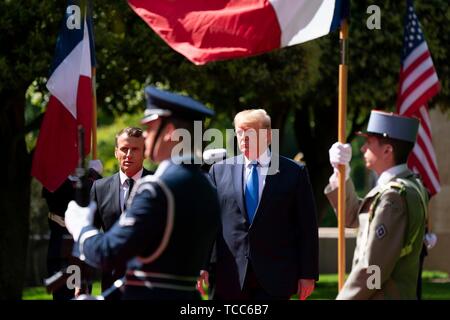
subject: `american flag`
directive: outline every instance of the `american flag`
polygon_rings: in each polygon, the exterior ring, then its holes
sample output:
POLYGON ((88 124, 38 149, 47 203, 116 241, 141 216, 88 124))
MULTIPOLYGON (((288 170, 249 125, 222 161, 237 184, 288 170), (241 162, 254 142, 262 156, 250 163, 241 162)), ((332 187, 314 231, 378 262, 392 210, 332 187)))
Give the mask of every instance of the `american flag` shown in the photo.
POLYGON ((408 164, 411 169, 421 175, 423 181, 431 196, 440 191, 440 182, 435 153, 432 143, 431 126, 427 103, 430 99, 438 93, 440 89, 440 85, 432 60, 431 55, 426 42, 413 6, 412 0, 408 0, 405 20, 403 46, 402 63, 398 90, 397 111, 400 115, 414 116, 420 119, 421 123, 416 143, 412 153, 408 160, 408 164))

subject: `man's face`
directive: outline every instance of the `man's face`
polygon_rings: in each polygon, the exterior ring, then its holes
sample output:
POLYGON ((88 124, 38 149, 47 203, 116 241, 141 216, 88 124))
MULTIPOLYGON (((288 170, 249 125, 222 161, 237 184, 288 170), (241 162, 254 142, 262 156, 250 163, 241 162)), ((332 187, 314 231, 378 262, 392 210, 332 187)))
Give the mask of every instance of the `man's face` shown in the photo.
POLYGON ((361 148, 365 162, 366 168, 373 170, 378 173, 384 171, 386 163, 387 156, 389 152, 389 148, 393 149, 390 145, 386 144, 380 144, 378 138, 374 136, 368 136, 364 144, 361 148))
POLYGON ((119 162, 120 170, 125 173, 129 177, 134 176, 138 171, 142 169, 143 165, 144 155, 144 139, 141 137, 130 137, 125 133, 124 133, 118 137, 117 142, 117 146, 115 149, 115 156, 119 162))
POLYGON ((271 142, 271 130, 269 129, 262 128, 261 123, 257 121, 248 121, 242 120, 235 123, 235 129, 237 137, 239 148, 246 158, 250 160, 254 160, 258 158, 262 153, 266 151, 271 142))

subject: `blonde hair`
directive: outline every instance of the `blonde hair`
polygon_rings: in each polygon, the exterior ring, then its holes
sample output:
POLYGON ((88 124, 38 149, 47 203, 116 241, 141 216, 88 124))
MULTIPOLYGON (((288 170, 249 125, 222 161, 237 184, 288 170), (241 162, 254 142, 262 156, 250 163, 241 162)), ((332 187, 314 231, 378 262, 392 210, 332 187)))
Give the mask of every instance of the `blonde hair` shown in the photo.
POLYGON ((271 119, 270 117, 264 109, 247 109, 249 110, 244 110, 236 114, 233 122, 235 126, 238 121, 243 122, 256 123, 256 122, 260 123, 262 128, 267 129, 271 129, 271 119))

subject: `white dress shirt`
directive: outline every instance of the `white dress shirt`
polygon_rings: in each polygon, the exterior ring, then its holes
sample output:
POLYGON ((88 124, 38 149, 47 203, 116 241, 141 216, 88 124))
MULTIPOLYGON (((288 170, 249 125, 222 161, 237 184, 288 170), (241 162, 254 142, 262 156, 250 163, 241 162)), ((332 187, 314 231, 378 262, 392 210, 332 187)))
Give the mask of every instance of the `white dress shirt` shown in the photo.
MULTIPOLYGON (((258 204, 261 199, 262 194, 265 184, 267 174, 271 159, 271 153, 268 147, 266 151, 262 153, 257 160, 259 165, 257 166, 258 178, 258 188, 259 186, 258 195, 258 204)), ((244 164, 245 168, 244 177, 245 177, 243 187, 245 195, 245 187, 251 171, 252 166, 252 162, 244 156, 244 164)))
POLYGON ((389 182, 392 178, 396 176, 402 172, 408 169, 407 165, 405 163, 403 164, 397 165, 390 168, 384 171, 379 177, 377 181, 377 185, 383 185, 389 182))
MULTIPOLYGON (((129 192, 130 192, 128 183, 125 181, 130 178, 124 173, 120 170, 119 172, 120 182, 120 189, 119 187, 120 193, 120 205, 122 212, 123 212, 125 201, 128 197, 129 192)), ((131 179, 133 179, 135 184, 142 176, 143 170, 143 168, 141 168, 141 170, 136 173, 131 179)))

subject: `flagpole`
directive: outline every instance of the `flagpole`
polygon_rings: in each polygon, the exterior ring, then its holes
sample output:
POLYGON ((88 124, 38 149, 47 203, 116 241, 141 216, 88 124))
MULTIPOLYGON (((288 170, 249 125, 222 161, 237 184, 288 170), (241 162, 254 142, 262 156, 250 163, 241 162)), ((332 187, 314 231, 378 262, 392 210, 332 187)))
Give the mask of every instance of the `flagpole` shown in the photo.
POLYGON ((92 159, 97 159, 97 109, 96 88, 96 67, 92 67, 92 84, 93 100, 92 121, 92 148, 91 146, 92 154, 92 159))
MULTIPOLYGON (((348 70, 347 61, 347 50, 348 28, 348 23, 347 18, 341 21, 340 36, 340 41, 341 59, 339 67, 339 80, 338 121, 338 140, 341 144, 346 142, 346 130, 347 96, 347 74, 348 70)), ((339 165, 338 208, 338 289, 341 290, 345 281, 345 201, 345 165, 339 165)))

